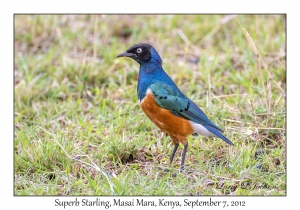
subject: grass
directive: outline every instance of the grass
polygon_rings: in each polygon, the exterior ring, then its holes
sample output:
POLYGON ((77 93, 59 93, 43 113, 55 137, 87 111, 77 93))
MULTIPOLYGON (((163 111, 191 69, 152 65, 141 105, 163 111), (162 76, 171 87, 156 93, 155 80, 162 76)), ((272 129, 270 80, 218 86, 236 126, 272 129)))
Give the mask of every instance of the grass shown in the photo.
POLYGON ((240 15, 236 16, 220 15, 15 15, 15 77, 14 112, 15 116, 14 161, 14 195, 286 195, 286 80, 285 57, 285 15, 240 15), (209 139, 198 136, 189 136, 189 146, 185 166, 195 172, 191 174, 178 172, 183 146, 180 146, 169 173, 163 173, 169 164, 169 159, 173 146, 169 137, 162 135, 159 129, 152 124, 139 107, 136 91, 139 65, 130 59, 116 59, 117 55, 138 42, 152 43, 163 58, 163 67, 184 93, 199 105, 213 122, 225 130, 225 135, 235 144, 232 148, 219 139, 209 139))

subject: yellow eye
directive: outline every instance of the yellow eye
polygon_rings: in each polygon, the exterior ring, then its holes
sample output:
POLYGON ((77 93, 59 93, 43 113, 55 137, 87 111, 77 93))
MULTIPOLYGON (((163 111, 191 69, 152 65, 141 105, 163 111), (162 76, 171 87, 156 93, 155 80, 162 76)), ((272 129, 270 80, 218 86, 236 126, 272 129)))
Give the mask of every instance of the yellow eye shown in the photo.
POLYGON ((141 47, 140 49, 139 47, 137 50, 137 53, 141 53, 142 51, 141 47))

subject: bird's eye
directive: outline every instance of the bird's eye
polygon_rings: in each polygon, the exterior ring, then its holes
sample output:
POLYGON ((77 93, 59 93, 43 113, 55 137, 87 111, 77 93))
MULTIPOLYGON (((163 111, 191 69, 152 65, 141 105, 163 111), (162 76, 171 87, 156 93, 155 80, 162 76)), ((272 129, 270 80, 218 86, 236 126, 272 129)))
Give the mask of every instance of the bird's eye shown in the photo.
POLYGON ((137 50, 137 53, 141 53, 142 51, 141 47, 140 49, 139 47, 137 50))

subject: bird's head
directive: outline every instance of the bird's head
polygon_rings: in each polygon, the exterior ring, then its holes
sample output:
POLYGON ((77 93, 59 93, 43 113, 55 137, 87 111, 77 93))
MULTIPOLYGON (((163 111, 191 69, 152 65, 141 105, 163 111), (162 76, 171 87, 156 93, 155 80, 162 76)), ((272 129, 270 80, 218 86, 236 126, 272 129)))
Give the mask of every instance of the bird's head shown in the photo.
POLYGON ((150 60, 160 62, 158 63, 162 63, 162 61, 159 55, 155 49, 151 45, 144 43, 138 43, 140 44, 136 44, 128 49, 123 53, 120 54, 116 57, 128 57, 133 59, 139 63, 140 64, 149 62, 150 60))

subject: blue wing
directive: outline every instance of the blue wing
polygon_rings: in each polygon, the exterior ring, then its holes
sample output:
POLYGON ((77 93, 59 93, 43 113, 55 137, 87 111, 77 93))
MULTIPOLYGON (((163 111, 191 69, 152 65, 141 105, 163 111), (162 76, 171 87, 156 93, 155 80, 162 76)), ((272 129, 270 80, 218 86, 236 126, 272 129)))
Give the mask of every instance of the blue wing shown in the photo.
POLYGON ((223 132, 221 129, 210 121, 202 110, 192 101, 185 96, 177 87, 173 87, 167 84, 163 83, 159 81, 155 81, 154 83, 149 86, 155 98, 156 103, 162 108, 170 110, 174 115, 185 118, 192 121, 202 125, 203 126, 212 133, 223 140, 229 144, 233 145, 234 144, 219 132, 223 132))

